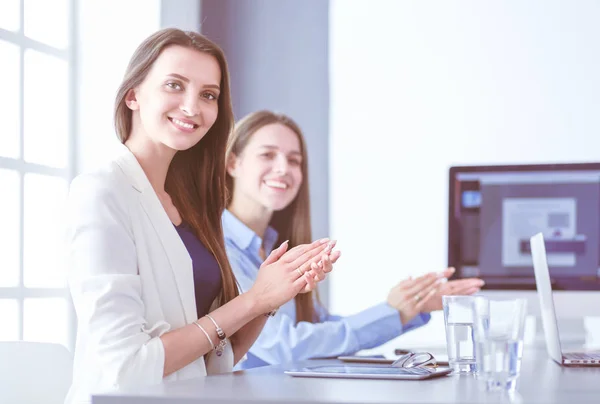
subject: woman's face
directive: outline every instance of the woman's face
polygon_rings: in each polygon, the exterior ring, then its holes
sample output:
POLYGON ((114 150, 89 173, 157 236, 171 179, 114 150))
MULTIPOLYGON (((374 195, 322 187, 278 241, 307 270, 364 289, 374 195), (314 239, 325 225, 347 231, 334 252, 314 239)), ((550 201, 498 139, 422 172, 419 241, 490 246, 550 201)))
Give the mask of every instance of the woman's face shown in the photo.
POLYGON ((302 165, 302 155, 299 137, 294 131, 282 124, 274 123, 265 126, 256 131, 250 138, 245 148, 239 156, 234 156, 229 165, 228 172, 234 179, 234 198, 242 196, 245 201, 252 201, 270 212, 282 210, 291 204, 297 195, 303 180, 302 165))
POLYGON ((127 105, 133 112, 133 133, 145 136, 155 144, 161 144, 176 151, 189 149, 200 141, 215 122, 218 114, 218 100, 220 89, 221 72, 217 60, 211 55, 181 46, 173 45, 164 49, 154 63, 144 81, 136 88, 129 91, 126 98, 127 105))

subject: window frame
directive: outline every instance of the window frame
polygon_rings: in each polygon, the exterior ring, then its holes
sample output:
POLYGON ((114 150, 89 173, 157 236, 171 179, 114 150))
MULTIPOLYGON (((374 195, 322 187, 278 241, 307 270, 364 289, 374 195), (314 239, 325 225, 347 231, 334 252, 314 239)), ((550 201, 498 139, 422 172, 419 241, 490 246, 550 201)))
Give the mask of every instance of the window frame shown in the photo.
MULTIPOLYGON (((24 243, 25 237, 24 230, 25 220, 24 179, 26 174, 40 174, 64 179, 69 184, 76 174, 77 162, 77 139, 76 135, 77 121, 77 105, 78 57, 77 53, 78 15, 77 0, 67 0, 68 20, 68 41, 65 49, 60 49, 26 37, 24 31, 25 17, 24 13, 26 0, 19 0, 19 29, 15 31, 10 31, 0 27, 0 40, 19 47, 19 135, 18 158, 13 158, 0 156, 0 169, 5 169, 16 172, 19 177, 19 224, 20 230, 19 250, 18 285, 13 287, 0 287, 0 298, 16 300, 18 308, 18 339, 23 341, 24 333, 24 314, 25 299, 32 298, 60 298, 65 299, 68 310, 66 314, 68 327, 66 344, 69 349, 74 349, 76 319, 73 307, 67 287, 58 288, 26 287, 24 283, 24 243), (25 67, 24 62, 26 49, 34 50, 66 61, 68 72, 67 141, 68 145, 67 162, 66 167, 58 168, 24 161, 25 138, 24 133, 25 79, 24 75, 25 67)), ((54 229, 58 232, 57 237, 61 234, 59 229, 54 229)))

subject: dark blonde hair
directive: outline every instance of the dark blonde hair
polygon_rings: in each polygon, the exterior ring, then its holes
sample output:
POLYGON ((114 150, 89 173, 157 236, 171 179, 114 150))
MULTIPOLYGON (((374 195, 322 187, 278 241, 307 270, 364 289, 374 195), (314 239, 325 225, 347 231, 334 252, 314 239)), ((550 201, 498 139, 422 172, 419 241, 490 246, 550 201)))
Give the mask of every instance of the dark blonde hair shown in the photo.
MULTIPOLYGON (((234 156, 240 156, 254 133, 263 127, 272 124, 281 124, 295 132, 298 137, 302 156, 301 169, 303 176, 303 180, 297 195, 290 205, 280 211, 274 212, 270 224, 278 233, 278 239, 277 244, 285 240, 289 240, 289 248, 302 244, 311 243, 312 239, 310 217, 310 211, 307 152, 304 137, 300 128, 292 119, 285 115, 264 110, 252 113, 238 121, 228 143, 226 156, 228 161, 234 156)), ((314 306, 314 298, 318 298, 318 294, 309 293, 299 294, 295 297, 296 315, 296 322, 304 321, 311 322, 318 322, 314 306)), ((231 203, 233 195, 233 179, 228 173, 226 177, 227 199, 227 207, 231 203)))
POLYGON ((158 31, 146 39, 134 52, 116 96, 114 115, 116 134, 124 144, 132 131, 132 112, 125 103, 128 92, 141 84, 145 79, 153 64, 164 49, 170 46, 181 46, 214 56, 221 70, 220 94, 218 100, 218 114, 216 120, 200 142, 189 149, 177 152, 170 165, 167 175, 165 187, 184 221, 191 226, 195 234, 213 255, 219 264, 222 278, 222 288, 216 302, 220 306, 238 296, 237 284, 226 255, 221 220, 221 215, 225 208, 225 154, 228 138, 234 123, 230 92, 229 73, 224 53, 218 46, 200 34, 171 28, 158 31))

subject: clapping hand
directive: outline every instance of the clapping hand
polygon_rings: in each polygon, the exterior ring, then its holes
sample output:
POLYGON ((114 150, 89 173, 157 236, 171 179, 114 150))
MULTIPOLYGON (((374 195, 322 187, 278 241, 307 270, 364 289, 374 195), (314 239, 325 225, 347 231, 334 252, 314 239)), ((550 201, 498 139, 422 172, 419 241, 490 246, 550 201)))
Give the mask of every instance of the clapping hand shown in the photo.
POLYGON ((325 269, 332 271, 327 262, 323 262, 323 270, 318 273, 312 269, 313 264, 318 265, 327 249, 327 256, 333 247, 328 239, 322 239, 309 244, 299 245, 287 251, 287 242, 282 243, 279 247, 273 250, 260 267, 255 283, 248 293, 253 294, 255 299, 262 306, 262 311, 266 313, 279 307, 293 298, 302 291, 316 287, 315 277, 320 277, 325 273, 325 269))
MULTIPOLYGON (((471 295, 480 291, 485 282, 483 280, 476 278, 467 278, 465 279, 453 280, 441 283, 440 283, 433 297, 425 303, 422 308, 422 312, 429 312, 443 309, 442 302, 442 295, 471 295)), ((454 272, 454 268, 448 268, 444 273, 444 277, 447 278, 451 276, 454 272)))
POLYGON ((336 244, 336 241, 330 241, 322 254, 319 263, 311 263, 310 270, 308 271, 307 284, 301 293, 306 293, 316 289, 316 284, 324 280, 327 274, 332 271, 334 262, 335 264, 341 255, 340 250, 332 251, 336 244))
POLYGON ((454 272, 454 268, 449 268, 439 273, 431 273, 415 278, 409 278, 402 281, 391 290, 388 296, 387 303, 399 311, 402 323, 405 324, 411 320, 421 312, 429 312, 442 309, 442 295, 469 295, 478 292, 484 283, 482 280, 475 278, 447 281, 447 278, 451 276, 454 272))

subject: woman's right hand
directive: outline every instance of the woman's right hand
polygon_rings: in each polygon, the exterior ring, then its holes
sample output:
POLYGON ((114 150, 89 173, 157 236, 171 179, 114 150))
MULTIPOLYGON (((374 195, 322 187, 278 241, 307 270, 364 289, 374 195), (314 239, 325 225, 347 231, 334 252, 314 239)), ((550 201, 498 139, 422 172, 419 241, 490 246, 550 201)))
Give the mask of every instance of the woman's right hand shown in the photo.
POLYGON ((321 258, 321 254, 329 245, 329 239, 321 239, 309 244, 298 245, 287 252, 287 242, 282 243, 277 249, 273 250, 260 267, 255 283, 249 291, 261 306, 260 311, 266 313, 278 308, 293 298, 308 285, 315 285, 315 275, 311 268, 312 263, 317 264, 321 258))

